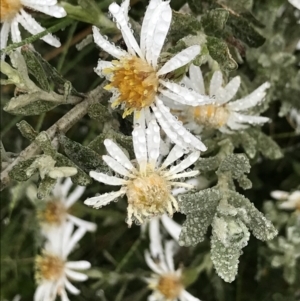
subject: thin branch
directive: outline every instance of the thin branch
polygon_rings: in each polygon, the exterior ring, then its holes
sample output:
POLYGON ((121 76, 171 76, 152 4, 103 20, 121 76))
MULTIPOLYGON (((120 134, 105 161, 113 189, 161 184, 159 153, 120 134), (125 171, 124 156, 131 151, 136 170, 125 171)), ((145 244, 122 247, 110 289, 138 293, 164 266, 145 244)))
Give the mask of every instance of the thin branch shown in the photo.
MULTIPOLYGON (((105 90, 103 88, 105 81, 95 89, 88 93, 87 97, 80 103, 74 107, 54 124, 46 131, 49 136, 51 140, 54 139, 57 133, 65 133, 74 125, 80 120, 87 114, 88 108, 92 103, 96 103, 99 98, 101 97, 105 90)), ((0 190, 2 190, 9 185, 11 179, 9 173, 15 165, 24 160, 28 159, 33 156, 37 154, 41 151, 37 144, 33 141, 27 148, 22 151, 16 159, 1 172, 1 179, 0 190)))

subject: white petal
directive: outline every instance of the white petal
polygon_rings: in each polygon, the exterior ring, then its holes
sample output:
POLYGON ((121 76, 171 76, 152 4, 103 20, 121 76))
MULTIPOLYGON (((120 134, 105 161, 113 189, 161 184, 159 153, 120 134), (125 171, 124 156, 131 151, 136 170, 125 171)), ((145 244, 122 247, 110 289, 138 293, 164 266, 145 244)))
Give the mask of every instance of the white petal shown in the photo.
POLYGON ((195 46, 191 46, 180 52, 173 57, 167 62, 165 64, 157 73, 158 76, 163 75, 179 68, 187 64, 195 58, 200 52, 201 47, 198 45, 193 45, 195 46))
POLYGON ((109 156, 103 155, 102 158, 105 163, 113 170, 119 174, 125 177, 126 177, 130 176, 130 172, 118 162, 116 160, 109 156))
POLYGON ((77 272, 66 268, 65 271, 65 272, 68 277, 69 278, 76 281, 84 281, 88 279, 88 276, 82 273, 77 272))
POLYGON ((121 7, 125 18, 127 22, 129 21, 128 12, 129 12, 130 0, 123 0, 121 4, 121 7))
POLYGON ((163 115, 156 106, 152 104, 151 107, 156 119, 167 136, 174 144, 179 145, 183 148, 186 149, 189 147, 183 140, 170 125, 166 120, 163 115))
POLYGON ((120 6, 116 3, 114 2, 109 6, 109 10, 115 19, 115 20, 118 25, 118 26, 122 33, 123 38, 126 44, 128 49, 128 53, 132 55, 138 54, 140 58, 144 58, 144 57, 139 46, 132 33, 130 27, 129 29, 128 23, 125 16, 123 11, 120 6))
POLYGON ((192 91, 188 88, 184 86, 179 85, 179 84, 162 80, 158 81, 164 86, 170 90, 168 91, 169 90, 160 89, 159 91, 164 95, 169 98, 174 100, 184 105, 197 106, 209 103, 212 103, 212 99, 209 96, 200 94, 194 91, 192 91))
POLYGON ((193 164, 198 160, 200 156, 200 152, 198 151, 194 151, 186 158, 177 165, 171 167, 168 173, 169 174, 176 174, 186 169, 193 164))
MULTIPOLYGON (((248 125, 242 124, 237 121, 233 116, 230 116, 229 119, 228 119, 226 124, 230 129, 235 130, 239 130, 248 128, 248 125)), ((224 129, 222 129, 222 132, 226 133, 225 127, 224 129)), ((221 128, 219 129, 220 131, 221 129, 221 128)))
POLYGON ((151 219, 149 223, 149 230, 150 246, 150 250, 152 257, 157 258, 155 257, 159 257, 160 259, 160 261, 163 257, 163 248, 161 242, 161 238, 159 226, 159 218, 157 217, 152 219, 151 219))
POLYGON ((70 301, 68 297, 65 289, 63 289, 60 291, 60 295, 61 301, 70 301))
POLYGON ((34 301, 43 301, 45 300, 44 296, 45 297, 46 292, 45 292, 47 289, 48 288, 46 283, 41 283, 37 288, 34 294, 34 301))
POLYGON ((161 216, 161 220, 164 226, 168 233, 172 236, 174 240, 178 241, 179 237, 182 227, 172 219, 165 214, 161 216))
POLYGON ((220 105, 226 103, 234 97, 238 90, 240 85, 240 77, 238 76, 236 76, 222 89, 222 93, 219 92, 220 90, 217 92, 216 102, 220 105))
POLYGON ((288 200, 292 202, 299 202, 300 204, 300 191, 298 190, 299 191, 295 190, 297 191, 292 192, 289 197, 288 200))
POLYGON ((220 87, 222 87, 223 79, 223 77, 221 71, 215 71, 210 82, 209 94, 212 98, 212 96, 216 96, 217 92, 220 87))
POLYGON ((89 222, 81 219, 77 217, 70 214, 68 214, 68 219, 73 222, 73 223, 79 227, 85 228, 87 232, 88 231, 93 232, 96 230, 97 226, 95 223, 89 222))
POLYGON ((173 258, 174 252, 175 242, 171 240, 169 241, 167 241, 165 247, 166 260, 169 270, 173 272, 175 270, 174 267, 174 262, 173 258))
POLYGON ((180 293, 180 298, 184 298, 184 300, 189 301, 201 301, 201 300, 193 296, 185 290, 182 290, 181 295, 180 293))
POLYGON ((65 258, 69 255, 74 248, 75 246, 84 235, 86 233, 86 229, 81 227, 76 230, 70 238, 69 242, 68 243, 63 250, 65 258))
POLYGON ((272 190, 271 195, 272 197, 277 200, 284 200, 288 198, 289 197, 289 193, 285 191, 277 190, 273 191, 272 190))
POLYGON ((57 4, 57 0, 45 0, 47 1, 43 0, 21 0, 21 3, 25 6, 41 5, 46 6, 52 6, 57 4))
POLYGON ((154 262, 149 253, 149 252, 146 251, 145 254, 145 260, 148 266, 151 270, 157 274, 161 275, 164 271, 159 265, 154 262))
MULTIPOLYGON (((21 14, 22 15, 18 15, 18 20, 25 29, 29 32, 34 35, 39 33, 45 30, 42 26, 23 9, 20 10, 21 14)), ((58 39, 51 35, 52 34, 48 34, 41 38, 43 40, 50 45, 55 46, 53 47, 58 47, 62 46, 58 39)))
POLYGON ((140 47, 143 54, 146 55, 146 44, 149 37, 148 32, 149 34, 149 30, 151 30, 150 26, 152 26, 151 22, 152 18, 156 13, 156 10, 158 6, 162 3, 162 0, 152 0, 150 1, 143 19, 143 21, 140 34, 140 47))
POLYGON ((161 50, 163 46, 171 23, 172 15, 172 11, 168 1, 160 3, 155 10, 155 13, 151 17, 149 21, 149 25, 147 33, 146 44, 146 58, 149 63, 155 68, 157 67, 157 63, 161 50))
MULTIPOLYGON (((176 136, 180 136, 180 139, 183 143, 179 146, 186 147, 183 145, 188 145, 189 148, 204 151, 207 149, 205 145, 184 127, 181 122, 180 122, 170 113, 170 109, 166 107, 160 99, 156 98, 156 105, 163 117, 171 127, 175 130, 176 136)), ((175 142, 177 144, 175 140, 176 138, 177 137, 173 136, 173 140, 172 137, 168 137, 175 142)))
POLYGON ((110 68, 114 65, 111 62, 107 61, 105 61, 100 59, 99 58, 98 63, 96 68, 94 68, 95 73, 96 73, 100 76, 105 76, 105 74, 103 74, 103 69, 110 68))
POLYGON ((178 145, 175 145, 172 149, 167 157, 164 161, 162 165, 162 168, 165 168, 177 160, 181 157, 183 156, 184 152, 182 148, 178 145))
POLYGON ((86 261, 82 260, 84 261, 70 261, 66 262, 65 266, 70 269, 81 270, 85 270, 90 268, 91 266, 90 262, 86 261))
POLYGON ((266 117, 258 116, 245 115, 235 112, 234 111, 231 115, 236 121, 244 123, 253 124, 262 124, 267 122, 271 120, 270 119, 266 117))
POLYGON ((148 127, 146 131, 147 135, 147 143, 148 157, 148 161, 151 165, 155 167, 157 162, 157 160, 160 154, 160 140, 161 142, 160 135, 160 129, 158 125, 155 120, 153 120, 149 122, 148 127))
POLYGON ((107 151, 110 155, 112 157, 121 164, 127 169, 129 170, 133 170, 135 169, 134 167, 128 158, 124 153, 120 147, 111 140, 107 139, 104 140, 104 144, 105 146, 107 151))
MULTIPOLYGON (((57 18, 61 18, 66 16, 67 15, 66 11, 61 7, 56 5, 54 6, 42 5, 32 4, 28 3, 32 1, 26 1, 22 0, 22 4, 34 10, 39 11, 53 17, 57 18)), ((39 2, 40 4, 40 1, 39 2)))
POLYGON ((89 206, 93 206, 95 208, 99 208, 106 205, 120 196, 124 194, 124 190, 121 190, 116 192, 106 193, 101 195, 86 199, 84 203, 89 206))
POLYGON ((300 10, 300 1, 298 0, 288 0, 290 3, 291 4, 299 10, 300 10))
POLYGON ((202 94, 205 94, 205 89, 203 77, 200 67, 194 66, 196 65, 191 64, 189 70, 189 75, 193 86, 192 88, 196 91, 202 94))
POLYGON ((237 111, 241 111, 255 106, 265 98, 266 92, 265 90, 269 88, 271 83, 267 82, 266 82, 259 87, 251 93, 243 98, 240 99, 233 102, 231 102, 226 106, 232 110, 237 111))
POLYGON ((66 207, 69 208, 77 201, 78 201, 83 194, 86 189, 86 187, 84 186, 77 186, 71 194, 67 197, 66 202, 66 207))
POLYGON ((62 179, 58 179, 56 184, 53 190, 53 195, 57 197, 61 197, 65 199, 67 196, 69 191, 73 184, 71 178, 66 178, 62 184, 62 179))
POLYGON ((69 281, 68 280, 66 277, 64 280, 64 283, 66 288, 71 294, 76 295, 80 294, 80 290, 78 289, 69 281))
POLYGON ((11 33, 12 41, 15 43, 20 42, 22 40, 20 31, 18 25, 19 22, 17 21, 21 18, 20 15, 18 15, 12 20, 11 25, 11 33))
POLYGON ((146 138, 145 123, 145 119, 144 110, 139 111, 141 112, 134 112, 134 129, 132 133, 135 156, 140 167, 140 170, 144 170, 146 168, 147 162, 147 147, 146 138))
POLYGON ((11 26, 10 22, 7 22, 7 21, 3 23, 1 29, 0 38, 1 36, 0 45, 0 49, 4 49, 7 45, 8 38, 10 30, 10 26, 11 26))
POLYGON ((300 201, 294 201, 288 200, 290 201, 286 201, 278 205, 279 208, 282 209, 290 210, 294 210, 296 209, 299 202, 300 201))
POLYGON ((126 181, 120 178, 112 176, 109 176, 103 173, 99 173, 94 171, 90 171, 89 175, 96 180, 101 183, 104 183, 110 185, 117 186, 121 186, 125 184, 126 182, 126 181))
POLYGON ((128 53, 123 50, 118 48, 114 45, 112 44, 102 36, 99 30, 96 26, 94 26, 92 27, 94 40, 96 44, 108 53, 114 57, 120 59, 121 57, 128 56, 128 53))

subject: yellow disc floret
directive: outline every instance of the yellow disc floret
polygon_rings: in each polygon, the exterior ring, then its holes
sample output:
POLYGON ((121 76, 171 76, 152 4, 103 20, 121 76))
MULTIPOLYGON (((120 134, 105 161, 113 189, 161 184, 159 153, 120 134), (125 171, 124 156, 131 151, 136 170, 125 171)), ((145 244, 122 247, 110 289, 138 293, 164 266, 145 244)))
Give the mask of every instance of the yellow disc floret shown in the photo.
POLYGON ((129 226, 131 223, 131 219, 133 215, 137 220, 142 223, 144 218, 151 217, 162 214, 166 212, 173 215, 173 205, 177 210, 177 204, 176 200, 172 196, 170 191, 171 187, 170 183, 161 175, 156 171, 148 170, 145 175, 139 174, 136 178, 132 180, 128 183, 127 188, 126 194, 128 199, 128 220, 129 226))
POLYGON ((119 94, 117 98, 111 106, 115 107, 121 104, 124 104, 124 112, 123 117, 124 117, 130 114, 135 110, 140 111, 142 108, 150 106, 153 102, 158 88, 158 78, 154 69, 145 61, 137 57, 125 57, 118 60, 112 60, 113 67, 104 69, 103 73, 108 76, 111 83, 104 88, 108 90, 117 89, 119 94))
POLYGON ((39 256, 36 257, 36 279, 38 282, 43 279, 46 280, 53 281, 57 280, 63 275, 65 262, 60 258, 54 255, 49 254, 45 252, 43 255, 39 256))
POLYGON ((52 199, 46 203, 45 208, 41 210, 38 212, 38 216, 39 220, 43 223, 59 225, 65 220, 67 212, 67 210, 63 203, 58 199, 52 199))
POLYGON ((158 291, 164 296, 166 300, 173 300, 177 299, 181 292, 183 288, 182 282, 180 277, 174 274, 166 274, 160 276, 156 289, 158 291))
POLYGON ((22 7, 21 1, 19 0, 1 0, 0 3, 0 18, 1 22, 9 21, 13 19, 18 12, 19 12, 22 7))
POLYGON ((191 109, 191 114, 193 119, 197 124, 206 126, 212 128, 219 128, 226 124, 229 116, 229 113, 225 106, 217 106, 213 104, 210 105, 205 105, 196 107, 191 109))

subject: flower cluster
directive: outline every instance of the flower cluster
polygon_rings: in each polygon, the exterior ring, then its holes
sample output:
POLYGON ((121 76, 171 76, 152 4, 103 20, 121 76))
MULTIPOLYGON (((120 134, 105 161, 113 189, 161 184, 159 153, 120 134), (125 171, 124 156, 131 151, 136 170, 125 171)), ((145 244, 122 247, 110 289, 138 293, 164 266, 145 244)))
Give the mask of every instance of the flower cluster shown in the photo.
POLYGON ((134 127, 132 136, 136 162, 132 163, 120 147, 111 140, 107 139, 104 143, 110 156, 103 156, 103 161, 119 176, 112 176, 94 171, 90 171, 90 176, 100 182, 110 185, 121 186, 120 190, 90 198, 85 201, 87 205, 99 208, 126 194, 128 202, 128 210, 127 222, 130 227, 133 222, 140 224, 145 220, 167 213, 171 216, 174 212, 179 210, 177 202, 170 188, 177 187, 193 188, 194 186, 177 180, 192 177, 198 174, 197 170, 185 171, 199 159, 200 151, 205 151, 206 147, 199 139, 190 132, 188 128, 194 130, 202 126, 217 128, 224 132, 243 129, 250 124, 258 125, 267 122, 269 118, 240 113, 255 106, 264 99, 269 83, 265 83, 249 95, 233 102, 229 102, 235 95, 240 85, 240 77, 234 78, 223 88, 223 77, 221 71, 217 71, 213 74, 208 96, 205 91, 202 73, 198 67, 191 65, 189 70, 190 78, 186 77, 179 84, 168 80, 168 74, 179 68, 191 63, 200 52, 200 47, 196 45, 188 47, 175 55, 164 64, 160 64, 159 56, 161 52, 170 26, 172 14, 169 2, 160 0, 151 0, 142 23, 139 45, 134 37, 129 23, 128 12, 129 0, 125 0, 121 5, 113 3, 109 6, 109 10, 122 34, 127 47, 126 51, 109 42, 106 37, 101 35, 97 27, 93 27, 94 42, 116 59, 109 61, 99 60, 95 72, 110 82, 105 88, 113 93, 110 101, 114 109, 119 106, 124 110, 123 117, 133 113, 134 127), (175 144, 163 163, 160 154, 161 136, 161 130, 175 144), (179 112, 178 117, 173 115, 171 110, 179 112), (178 164, 171 166, 176 160, 180 160, 178 164), (182 159, 185 154, 186 158, 182 159))
POLYGON ((96 231, 96 224, 80 219, 70 213, 70 208, 82 195, 86 188, 78 185, 68 196, 68 193, 72 185, 71 179, 67 178, 63 183, 59 180, 55 186, 50 197, 46 200, 42 207, 38 209, 37 215, 40 222, 42 234, 45 236, 46 240, 42 253, 36 257, 36 279, 38 286, 34 298, 35 301, 54 301, 58 295, 64 301, 69 300, 67 296, 66 290, 75 295, 81 292, 68 280, 85 281, 88 277, 84 274, 76 270, 88 270, 91 266, 88 261, 68 261, 67 258, 78 242, 84 235, 87 231, 96 231))

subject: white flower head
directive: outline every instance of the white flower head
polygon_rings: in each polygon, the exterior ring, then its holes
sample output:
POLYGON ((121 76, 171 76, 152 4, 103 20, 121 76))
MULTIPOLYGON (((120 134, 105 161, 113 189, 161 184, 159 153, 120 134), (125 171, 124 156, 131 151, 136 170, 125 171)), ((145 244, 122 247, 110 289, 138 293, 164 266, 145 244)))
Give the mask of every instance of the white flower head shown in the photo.
POLYGON ((288 0, 290 3, 292 5, 299 10, 300 10, 300 0, 288 0))
POLYGON ((278 200, 283 201, 279 206, 280 209, 292 210, 296 210, 300 215, 300 190, 295 190, 295 191, 291 193, 284 191, 278 190, 276 190, 271 192, 271 196, 275 199, 278 200))
POLYGON ((151 278, 147 278, 146 280, 153 292, 148 298, 149 301, 178 301, 176 300, 185 301, 199 301, 199 299, 194 297, 185 290, 183 282, 182 271, 180 268, 175 270, 173 257, 175 248, 178 248, 178 244, 172 240, 166 242, 164 248, 162 245, 162 240, 158 224, 154 224, 150 230, 150 254, 147 250, 145 253, 145 259, 148 266, 154 273, 151 278))
POLYGON ((179 103, 191 106, 195 106, 210 101, 209 98, 165 79, 166 74, 175 70, 191 62, 200 52, 200 45, 191 46, 177 54, 161 67, 158 66, 158 59, 165 41, 171 23, 172 11, 168 1, 158 0, 150 0, 147 10, 144 17, 140 35, 140 44, 134 38, 128 18, 128 12, 129 0, 124 0, 120 7, 117 3, 113 3, 109 6, 109 10, 122 34, 127 47, 127 52, 109 42, 106 37, 102 36, 97 28, 93 26, 93 33, 95 42, 103 49, 117 59, 110 62, 99 60, 98 65, 95 71, 98 75, 106 77, 110 82, 105 88, 113 93, 111 100, 113 108, 121 105, 124 110, 123 118, 133 112, 136 120, 141 112, 145 112, 146 116, 152 112, 166 134, 175 144, 179 144, 182 148, 187 149, 189 148, 204 151, 206 148, 203 143, 186 130, 181 123, 172 115, 159 96, 160 93, 179 103))
POLYGON ((91 264, 87 261, 67 261, 68 256, 75 246, 85 233, 85 229, 79 228, 74 232, 74 225, 71 223, 66 223, 63 227, 51 232, 48 238, 49 240, 46 244, 44 249, 41 255, 37 256, 35 268, 36 268, 36 278, 38 285, 34 295, 34 301, 54 301, 58 295, 62 301, 69 301, 66 290, 67 290, 72 294, 77 295, 81 292, 68 280, 71 279, 77 281, 83 281, 87 280, 88 276, 76 270, 85 270, 90 268, 91 264))
MULTIPOLYGON (((20 24, 29 32, 33 35, 37 34, 45 30, 31 15, 26 12, 25 8, 31 9, 35 11, 38 11, 57 18, 61 18, 66 16, 66 12, 62 7, 58 6, 56 0, 1 0, 0 13, 2 26, 1 31, 1 49, 6 47, 9 34, 11 31, 11 35, 13 43, 19 42, 22 40, 20 31, 18 25, 20 24)), ((57 38, 56 38, 50 34, 48 34, 41 38, 43 40, 47 43, 53 46, 58 47, 61 45, 57 38)))
POLYGON ((104 143, 110 156, 104 155, 103 159, 109 167, 122 177, 119 177, 91 171, 90 176, 100 182, 110 185, 121 186, 119 191, 108 193, 90 198, 85 201, 86 204, 95 208, 99 208, 109 203, 117 198, 126 194, 128 201, 128 215, 127 222, 130 227, 132 222, 143 223, 145 219, 151 219, 152 217, 161 215, 165 213, 172 215, 174 211, 178 210, 178 205, 176 200, 172 194, 172 187, 178 187, 193 188, 193 185, 175 180, 196 176, 198 171, 184 171, 198 160, 201 152, 195 151, 190 154, 178 164, 169 168, 170 165, 184 155, 184 151, 176 144, 162 164, 158 163, 160 143, 160 130, 158 125, 154 119, 150 121, 146 130, 145 127, 145 118, 142 110, 139 122, 135 127, 132 134, 133 138, 133 144, 137 163, 132 163, 120 148, 120 147, 107 138, 104 143))
POLYGON ((72 182, 70 178, 67 178, 62 184, 62 180, 58 180, 51 194, 45 201, 44 208, 38 211, 38 217, 40 221, 42 228, 43 234, 47 237, 49 232, 61 227, 63 227, 65 223, 70 222, 88 231, 95 231, 97 226, 94 223, 83 220, 71 214, 70 215, 70 210, 74 203, 78 201, 84 192, 86 188, 83 186, 77 186, 69 195, 69 192, 72 186, 72 182))
MULTIPOLYGON (((210 82, 209 91, 209 95, 212 100, 211 103, 190 108, 188 107, 178 106, 180 119, 182 119, 188 128, 196 132, 203 127, 214 128, 227 133, 237 130, 242 130, 246 128, 250 125, 260 125, 269 121, 269 118, 260 116, 254 116, 247 113, 247 110, 255 106, 264 100, 266 94, 266 90, 271 85, 267 82, 263 84, 247 96, 234 101, 229 101, 234 97, 238 90, 241 82, 239 76, 234 77, 224 88, 223 85, 223 77, 221 71, 215 71, 210 82)), ((201 94, 206 94, 201 68, 191 65, 189 71, 189 78, 185 77, 183 81, 185 85, 193 89, 201 94)))
POLYGON ((53 179, 55 179, 72 176, 76 174, 77 174, 77 169, 73 167, 68 167, 64 166, 60 167, 55 167, 56 162, 51 156, 47 155, 41 155, 30 165, 26 171, 27 176, 32 176, 37 169, 39 173, 42 180, 43 179, 44 179, 46 175, 53 179))

